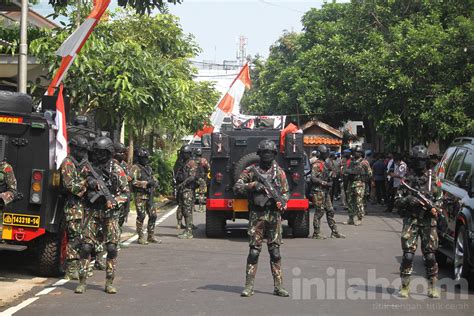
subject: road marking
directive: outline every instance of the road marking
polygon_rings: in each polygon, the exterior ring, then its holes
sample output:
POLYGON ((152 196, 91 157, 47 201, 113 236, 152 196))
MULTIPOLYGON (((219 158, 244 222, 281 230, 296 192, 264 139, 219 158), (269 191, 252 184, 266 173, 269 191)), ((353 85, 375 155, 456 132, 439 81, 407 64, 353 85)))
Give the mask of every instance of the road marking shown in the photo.
POLYGON ((36 296, 46 295, 47 294, 56 289, 56 287, 52 287, 44 289, 35 295, 36 296))
POLYGON ((54 282, 53 286, 60 286, 68 282, 70 280, 66 279, 62 279, 60 280, 58 280, 55 284, 54 282))
POLYGON ((33 297, 24 301, 16 306, 10 308, 0 313, 0 316, 10 316, 27 306, 39 299, 39 297, 33 297))
MULTIPOLYGON (((57 286, 64 285, 71 280, 65 279, 61 279, 54 283, 51 287, 44 289, 39 292, 33 297, 27 299, 19 304, 8 309, 2 312, 0 312, 0 316, 10 316, 31 304, 37 300, 42 296, 47 294, 55 290, 57 286)), ((156 225, 159 225, 165 221, 169 217, 176 212, 178 206, 176 206, 164 215, 159 219, 157 220, 156 225)), ((129 245, 133 242, 138 239, 138 235, 134 235, 126 240, 123 244, 129 245)))
POLYGON ((160 218, 156 223, 158 225, 162 223, 170 216, 175 213, 178 207, 179 206, 175 206, 174 208, 160 218))

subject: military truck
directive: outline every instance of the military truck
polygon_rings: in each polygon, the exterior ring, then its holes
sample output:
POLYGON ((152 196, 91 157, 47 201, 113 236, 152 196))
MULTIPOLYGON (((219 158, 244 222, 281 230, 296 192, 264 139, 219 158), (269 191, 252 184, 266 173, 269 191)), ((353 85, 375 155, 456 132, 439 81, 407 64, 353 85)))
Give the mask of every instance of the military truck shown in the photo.
MULTIPOLYGON (((55 98, 51 97, 45 100, 41 111, 34 111, 31 97, 25 94, 0 91, 0 159, 4 159, 12 165, 17 180, 18 196, 16 200, 0 210, 3 223, 0 227, 0 251, 21 251, 26 250, 31 255, 35 262, 34 266, 38 274, 44 276, 55 276, 60 275, 64 272, 66 257, 67 236, 65 230, 65 221, 63 211, 64 199, 61 198, 60 185, 60 174, 55 165, 55 145, 56 129, 54 119, 55 111, 55 98)), ((83 130, 78 126, 69 131, 77 134, 83 130)), ((8 256, 8 252, 3 252, 2 257, 8 256)), ((87 137, 89 132, 84 130, 87 137)))
POLYGON ((258 117, 252 125, 257 127, 252 129, 235 127, 231 125, 217 133, 213 133, 211 137, 211 177, 208 191, 206 207, 206 235, 211 238, 223 237, 226 233, 226 224, 228 220, 234 221, 238 219, 249 219, 247 196, 236 196, 233 191, 233 186, 243 169, 258 162, 257 147, 260 141, 266 139, 274 140, 279 150, 276 160, 286 173, 290 189, 290 198, 287 205, 287 209, 283 214, 283 219, 287 221, 292 231, 293 237, 303 238, 309 235, 309 202, 305 195, 305 166, 303 143, 303 133, 291 133, 283 136, 284 147, 280 145, 282 131, 281 128, 274 128, 272 124, 260 124, 258 117))

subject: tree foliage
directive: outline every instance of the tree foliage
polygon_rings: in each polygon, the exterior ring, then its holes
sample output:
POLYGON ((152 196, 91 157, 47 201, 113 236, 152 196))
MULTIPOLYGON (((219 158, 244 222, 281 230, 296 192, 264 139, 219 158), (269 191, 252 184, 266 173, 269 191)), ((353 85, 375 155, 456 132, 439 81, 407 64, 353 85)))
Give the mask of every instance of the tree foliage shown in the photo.
POLYGON ((333 3, 324 5, 321 9, 312 9, 302 17, 303 33, 286 33, 271 47, 268 61, 257 60, 253 75, 254 83, 253 90, 243 102, 249 111, 264 114, 304 113, 306 121, 314 115, 336 126, 347 118, 363 120, 385 136, 385 140, 403 149, 416 142, 425 142, 437 139, 449 139, 455 136, 474 134, 474 18, 474 1, 387 0, 381 1, 370 0, 339 4, 333 3))
MULTIPOLYGON (((200 51, 192 36, 184 33, 180 27, 176 17, 168 14, 148 15, 133 14, 128 11, 119 10, 117 14, 112 14, 109 21, 99 24, 75 60, 64 81, 74 110, 81 114, 94 113, 101 126, 110 129, 120 126, 125 121, 129 138, 133 138, 140 144, 146 144, 147 139, 153 145, 154 138, 171 139, 177 138, 208 117, 217 98, 216 92, 209 83, 197 83, 193 81, 194 69, 188 60, 200 51)), ((59 66, 60 59, 55 55, 56 50, 72 31, 75 27, 71 25, 63 29, 51 31, 45 36, 31 42, 30 50, 43 64, 48 65, 48 81, 59 66)), ((40 96, 46 87, 35 84, 34 93, 40 96)))

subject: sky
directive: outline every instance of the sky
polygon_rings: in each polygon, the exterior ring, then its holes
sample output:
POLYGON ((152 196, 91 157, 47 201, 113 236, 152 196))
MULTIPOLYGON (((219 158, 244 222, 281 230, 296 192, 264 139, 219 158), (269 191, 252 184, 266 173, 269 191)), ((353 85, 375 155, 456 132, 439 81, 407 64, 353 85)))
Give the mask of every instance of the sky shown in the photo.
MULTIPOLYGON (((314 7, 320 8, 325 0, 213 0, 183 0, 182 4, 175 5, 169 4, 170 12, 179 17, 184 32, 193 34, 198 44, 203 51, 195 60, 200 61, 210 61, 220 63, 224 60, 235 60, 239 36, 247 37, 247 55, 257 55, 268 57, 269 47, 286 31, 302 31, 301 19, 304 13, 314 7)), ((52 10, 47 0, 40 0, 40 3, 32 7, 43 15, 49 14, 52 10)), ((112 0, 111 8, 117 7, 117 0, 112 0)))
POLYGON ((235 60, 239 37, 244 35, 247 39, 247 55, 254 55, 258 54, 267 57, 271 45, 283 34, 284 30, 291 31, 302 31, 301 19, 304 13, 314 7, 320 8, 324 0, 311 1, 307 0, 294 0, 290 1, 272 0, 184 0, 183 4, 170 6, 170 12, 179 17, 184 31, 193 34, 203 51, 195 60, 202 61, 215 61, 219 63, 225 60, 235 60))

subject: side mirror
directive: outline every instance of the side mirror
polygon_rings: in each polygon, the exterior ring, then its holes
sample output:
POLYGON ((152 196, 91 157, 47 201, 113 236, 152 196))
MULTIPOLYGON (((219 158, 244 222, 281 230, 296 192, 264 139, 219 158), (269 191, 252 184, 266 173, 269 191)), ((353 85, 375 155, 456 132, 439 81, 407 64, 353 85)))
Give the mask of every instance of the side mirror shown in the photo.
POLYGON ((455 176, 454 178, 454 182, 459 185, 460 188, 469 189, 468 186, 468 172, 464 171, 458 171, 455 176))

